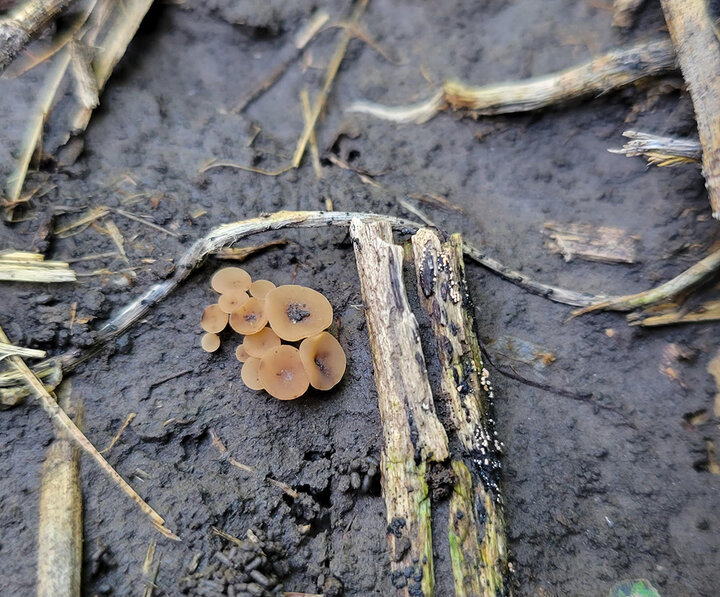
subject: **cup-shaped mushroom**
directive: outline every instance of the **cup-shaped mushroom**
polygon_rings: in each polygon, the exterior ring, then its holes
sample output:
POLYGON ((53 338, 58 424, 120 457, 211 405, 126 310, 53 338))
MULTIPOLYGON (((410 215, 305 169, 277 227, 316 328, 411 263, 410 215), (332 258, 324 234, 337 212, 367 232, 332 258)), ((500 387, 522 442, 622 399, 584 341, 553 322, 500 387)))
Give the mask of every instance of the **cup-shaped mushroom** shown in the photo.
POLYGON ((223 293, 218 300, 218 305, 225 313, 230 314, 248 301, 249 297, 245 291, 241 290, 236 290, 223 293))
POLYGON ((218 270, 211 279, 211 286, 217 293, 224 294, 236 290, 247 291, 251 283, 251 277, 244 269, 236 267, 228 267, 218 270))
POLYGON ((341 379, 346 369, 346 356, 340 344, 335 337, 325 331, 317 335, 307 338, 300 344, 299 350, 300 356, 312 387, 321 390, 328 390, 335 386, 341 379))
POLYGON ((252 297, 232 313, 230 315, 230 325, 232 329, 241 334, 246 335, 254 334, 260 331, 267 323, 267 316, 265 315, 264 302, 256 298, 252 297))
POLYGON ((218 335, 214 333, 207 333, 203 335, 201 341, 201 345, 203 349, 207 352, 215 352, 220 346, 220 339, 218 335))
POLYGON ((242 345, 249 356, 261 358, 265 353, 274 348, 281 345, 281 340, 270 327, 266 327, 256 333, 251 335, 246 335, 242 345))
POLYGON ((259 379, 266 391, 274 397, 281 400, 293 400, 305 393, 309 385, 309 379, 301 361, 298 349, 288 345, 282 345, 267 352, 260 361, 259 372, 259 379))
POLYGON ((265 299, 266 311, 271 327, 280 338, 293 342, 317 334, 331 325, 333 316, 333 309, 327 298, 320 293, 312 289, 297 285, 285 285, 278 287, 267 294, 265 299))
POLYGON ((228 322, 228 314, 223 311, 218 304, 213 304, 205 308, 201 320, 201 326, 204 331, 217 334, 225 328, 228 322))
POLYGON ((236 357, 239 362, 244 363, 250 358, 250 356, 245 349, 244 344, 240 344, 236 349, 235 353, 236 357))
POLYGON ((249 293, 253 296, 260 299, 264 299, 266 297, 267 293, 276 288, 276 285, 272 282, 268 280, 261 280, 263 279, 252 282, 249 288, 249 293))
POLYGON ((261 360, 254 357, 249 357, 244 363, 241 370, 241 378, 247 387, 253 390, 263 390, 264 388, 259 376, 259 368, 261 360))

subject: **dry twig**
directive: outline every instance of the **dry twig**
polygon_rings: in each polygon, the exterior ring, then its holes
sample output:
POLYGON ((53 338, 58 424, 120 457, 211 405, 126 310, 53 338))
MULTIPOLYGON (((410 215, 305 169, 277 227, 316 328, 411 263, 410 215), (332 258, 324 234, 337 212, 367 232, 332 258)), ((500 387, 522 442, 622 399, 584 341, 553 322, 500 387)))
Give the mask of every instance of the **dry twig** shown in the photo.
POLYGON ((0 252, 0 281, 45 283, 72 282, 77 280, 76 273, 70 268, 68 263, 59 261, 45 261, 43 254, 18 251, 0 252))
POLYGON ((369 114, 383 119, 402 123, 413 122, 424 123, 442 109, 464 110, 473 115, 492 115, 531 111, 588 96, 598 96, 628 85, 646 77, 664 74, 675 69, 675 58, 672 45, 668 40, 663 40, 638 44, 629 48, 612 51, 595 59, 556 73, 526 80, 475 87, 456 81, 449 81, 429 99, 413 105, 390 107, 363 101, 352 104, 347 111, 369 114))

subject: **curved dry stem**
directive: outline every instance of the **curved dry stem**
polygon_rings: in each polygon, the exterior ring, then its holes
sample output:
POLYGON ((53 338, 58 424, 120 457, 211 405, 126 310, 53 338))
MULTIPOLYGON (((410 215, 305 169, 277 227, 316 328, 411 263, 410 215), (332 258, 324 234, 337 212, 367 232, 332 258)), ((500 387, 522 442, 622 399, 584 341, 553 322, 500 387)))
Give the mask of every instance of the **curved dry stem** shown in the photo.
POLYGON ((438 93, 428 100, 413 105, 389 107, 367 102, 356 102, 351 107, 351 111, 368 113, 383 119, 396 122, 425 122, 446 106, 453 110, 466 110, 475 115, 493 115, 531 111, 588 96, 598 96, 626 86, 646 77, 661 75, 676 69, 675 56, 672 43, 668 40, 639 43, 631 47, 611 51, 594 59, 558 72, 525 80, 478 86, 473 86, 457 81, 448 81, 438 93))
POLYGON ((712 253, 674 278, 656 287, 643 292, 606 299, 573 312, 571 318, 587 313, 600 310, 629 311, 640 307, 644 307, 673 298, 700 285, 706 281, 720 269, 720 250, 712 253))

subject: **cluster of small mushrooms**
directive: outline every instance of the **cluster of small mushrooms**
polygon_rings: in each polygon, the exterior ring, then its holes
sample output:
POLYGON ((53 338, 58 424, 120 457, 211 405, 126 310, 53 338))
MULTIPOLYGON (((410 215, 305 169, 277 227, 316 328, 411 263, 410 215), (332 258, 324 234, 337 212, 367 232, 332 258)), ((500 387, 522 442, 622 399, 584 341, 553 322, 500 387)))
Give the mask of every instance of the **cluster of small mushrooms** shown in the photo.
POLYGON ((297 285, 276 286, 268 280, 253 280, 243 268, 226 267, 215 273, 211 280, 211 288, 221 295, 217 302, 205 308, 200 325, 206 333, 201 340, 202 348, 208 352, 215 352, 220 346, 219 334, 229 325, 236 332, 244 336, 243 342, 237 347, 236 357, 242 364, 241 377, 246 386, 254 390, 265 390, 279 400, 292 400, 304 394, 310 386, 319 390, 329 390, 339 382, 346 368, 346 358, 340 343, 326 331, 333 321, 333 309, 327 298, 313 289, 297 285), (300 342, 298 348, 281 342, 300 342))

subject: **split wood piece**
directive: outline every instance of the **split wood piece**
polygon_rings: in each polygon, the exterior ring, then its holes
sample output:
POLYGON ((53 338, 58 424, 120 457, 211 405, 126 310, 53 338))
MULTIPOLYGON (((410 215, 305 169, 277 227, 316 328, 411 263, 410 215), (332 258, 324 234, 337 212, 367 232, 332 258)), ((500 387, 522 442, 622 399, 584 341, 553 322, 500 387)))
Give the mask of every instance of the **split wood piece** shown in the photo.
POLYGON ((452 110, 465 110, 475 116, 492 115, 532 111, 588 96, 597 96, 626 86, 646 77, 662 75, 676 69, 674 50, 669 39, 642 43, 624 49, 614 50, 597 58, 557 73, 523 80, 477 87, 456 81, 448 81, 438 93, 428 100, 409 106, 388 107, 362 101, 349 106, 348 111, 367 113, 383 119, 398 122, 425 122, 447 106, 452 110))
MULTIPOLYGON (((47 390, 43 384, 19 356, 11 356, 7 359, 14 365, 22 376, 25 384, 28 388, 37 398, 42 408, 61 431, 65 433, 72 442, 93 458, 100 467, 139 507, 149 518, 157 530, 170 539, 180 540, 175 534, 164 526, 164 519, 139 496, 135 491, 104 458, 83 433, 72 421, 47 390)), ((0 341, 9 343, 9 339, 0 327, 0 341)))
POLYGON ((608 149, 610 153, 621 154, 630 157, 641 156, 646 158, 651 165, 656 165, 660 167, 673 166, 681 164, 701 162, 702 158, 702 147, 699 141, 695 139, 664 137, 632 130, 628 130, 622 134, 631 140, 627 142, 619 149, 608 149))
POLYGON ((635 309, 649 306, 670 300, 703 284, 720 270, 720 250, 717 250, 701 260, 677 276, 658 286, 649 290, 638 293, 622 296, 598 302, 594 304, 574 311, 571 316, 572 317, 595 311, 631 311, 635 309))
POLYGON ((423 228, 412 237, 412 243, 420 303, 431 323, 442 369, 441 384, 443 395, 449 403, 452 423, 469 462, 475 482, 463 461, 454 458, 452 466, 459 479, 451 501, 449 536, 456 595, 472 597, 491 597, 510 594, 505 526, 499 483, 501 446, 496 436, 492 411, 493 393, 475 332, 472 302, 468 292, 464 270, 462 240, 459 234, 452 235, 448 242, 441 242, 438 232, 423 228), (476 513, 483 513, 483 520, 476 520, 476 513))
MULTIPOLYGON (((37 597, 80 597, 83 531, 82 518, 82 495, 79 471, 79 450, 64 433, 58 431, 58 435, 47 450, 42 473, 39 502, 37 597)), ((71 384, 68 380, 61 386, 58 395, 63 409, 79 413, 80 407, 77 401, 71 399, 71 384)), ((79 416, 75 416, 80 427, 79 416)))
POLYGON ((41 33, 64 11, 73 0, 28 0, 14 9, 7 17, 0 19, 0 74, 21 51, 36 37, 41 33))
POLYGON ((720 220, 720 42, 708 11, 708 2, 704 0, 661 0, 667 25, 676 50, 679 64, 693 102, 700 142, 703 148, 703 169, 713 217, 720 220))
POLYGON ((448 458, 447 435, 436 415, 420 341, 419 328, 406 296, 402 272, 403 250, 393 243, 391 225, 386 222, 364 222, 355 218, 350 225, 366 316, 384 438, 381 462, 381 480, 386 507, 387 533, 390 548, 392 583, 398 594, 408 597, 433 597, 434 581, 430 500, 426 478, 428 464, 433 461, 439 462, 448 458))
POLYGON ((45 261, 43 254, 20 251, 11 251, 7 252, 0 252, 0 281, 26 282, 43 283, 72 282, 77 280, 76 272, 72 270, 67 262, 55 261, 45 261))
POLYGON ((590 261, 616 264, 621 263, 631 264, 636 262, 636 249, 637 239, 619 228, 602 226, 598 227, 579 223, 570 223, 562 225, 556 222, 549 221, 545 223, 543 233, 547 236, 546 245, 551 251, 562 254, 566 262, 570 262, 574 257, 590 261))

